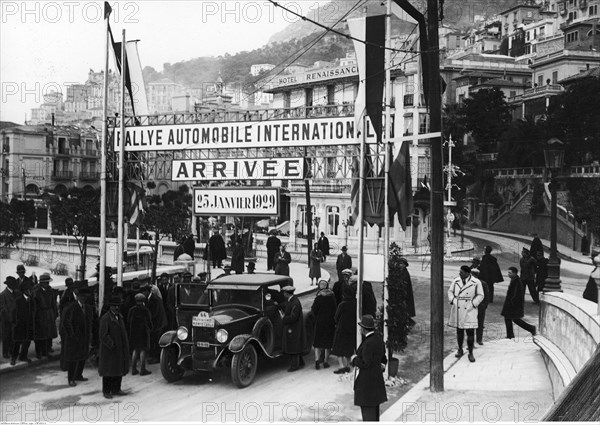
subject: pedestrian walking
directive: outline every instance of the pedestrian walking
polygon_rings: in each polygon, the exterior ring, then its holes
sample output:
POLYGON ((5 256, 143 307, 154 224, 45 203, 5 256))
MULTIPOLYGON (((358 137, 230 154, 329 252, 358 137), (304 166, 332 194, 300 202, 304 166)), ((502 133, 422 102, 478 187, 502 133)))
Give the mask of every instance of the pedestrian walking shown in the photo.
MULTIPOLYGON (((151 317, 150 335, 150 340, 148 350, 148 364, 157 364, 160 360, 160 352, 159 339, 168 323, 168 319, 161 300, 150 291, 149 286, 145 286, 140 289, 140 294, 144 294, 145 298, 144 303, 149 312, 151 317)), ((141 298, 136 296, 136 306, 139 306, 139 299, 141 298)), ((131 324, 128 319, 128 321, 130 330, 131 324)))
POLYGON ((376 332, 374 318, 370 315, 363 315, 360 322, 361 332, 363 339, 356 352, 351 358, 351 364, 357 368, 357 375, 354 382, 354 405, 360 406, 363 421, 367 422, 379 421, 380 417, 380 405, 387 401, 387 396, 383 374, 387 360, 385 353, 385 348, 382 337, 376 332))
POLYGON ((52 350, 52 340, 58 336, 56 321, 58 315, 57 294, 55 290, 48 285, 53 280, 48 272, 40 275, 38 285, 34 286, 32 293, 36 305, 35 315, 34 334, 36 357, 39 359, 43 357, 49 357, 52 350))
POLYGON ((494 283, 503 282, 504 279, 496 258, 491 253, 493 248, 489 245, 484 247, 484 254, 481 259, 479 270, 481 279, 485 281, 488 285, 489 293, 489 303, 492 304, 494 296, 494 283))
POLYGON ((342 246, 341 251, 337 258, 336 263, 336 269, 338 277, 338 282, 344 282, 343 275, 343 271, 347 269, 352 269, 352 258, 348 255, 346 246, 342 246))
POLYGON ((69 277, 65 279, 65 284, 66 288, 60 298, 58 307, 59 311, 59 317, 62 317, 62 314, 67 305, 76 300, 75 299, 74 292, 75 286, 74 282, 72 278, 69 277))
POLYGON ((452 281, 447 293, 451 308, 448 324, 450 326, 456 328, 458 350, 455 357, 459 358, 464 355, 463 347, 465 330, 467 335, 468 358, 470 362, 476 362, 473 354, 475 335, 475 331, 478 326, 478 322, 477 318, 478 312, 477 306, 484 300, 484 293, 481 282, 476 278, 471 275, 471 270, 469 266, 464 265, 460 267, 459 276, 452 281))
POLYGON ((341 374, 350 372, 350 357, 355 353, 356 345, 356 328, 357 324, 356 315, 356 297, 354 291, 347 285, 343 290, 342 301, 337 307, 334 319, 336 325, 333 342, 332 353, 338 357, 340 368, 334 371, 335 374, 341 374))
POLYGON ((235 242, 235 244, 232 253, 231 267, 233 271, 237 274, 243 274, 244 270, 245 256, 244 248, 241 243, 239 237, 235 242))
POLYGON ((478 324, 476 332, 476 341, 479 345, 483 345, 483 335, 486 310, 489 303, 489 289, 487 283, 483 280, 480 279, 480 270, 472 267, 471 272, 472 276, 479 279, 481 283, 484 294, 484 298, 481 303, 477 307, 477 320, 478 324))
POLYGON ((7 286, 0 294, 0 317, 2 340, 2 353, 4 359, 10 359, 13 351, 13 340, 12 331, 14 323, 16 309, 17 289, 18 284, 16 279, 12 276, 8 276, 3 283, 7 286))
POLYGON ((587 300, 598 304, 598 288, 594 276, 597 270, 600 266, 600 251, 596 251, 595 248, 592 252, 592 260, 595 267, 592 271, 589 278, 582 296, 587 300))
POLYGON ((274 270, 274 257, 279 251, 281 244, 280 239, 275 235, 275 231, 271 231, 270 235, 267 240, 266 244, 267 252, 267 270, 274 270))
POLYGON ((35 315, 35 301, 32 296, 31 292, 34 285, 32 279, 24 279, 20 285, 18 291, 16 291, 16 307, 14 311, 12 334, 13 344, 13 350, 10 364, 14 366, 16 364, 17 356, 20 361, 31 363, 31 359, 28 356, 29 347, 34 337, 35 315))
POLYGON ((146 296, 142 293, 135 294, 136 305, 129 311, 128 326, 128 334, 131 351, 132 349, 131 370, 131 374, 144 376, 152 373, 146 367, 146 361, 147 353, 150 347, 150 341, 153 324, 151 314, 145 304, 147 300, 146 296), (138 372, 137 365, 139 359, 141 363, 141 367, 138 372))
POLYGON ((414 326, 415 322, 413 318, 416 316, 415 302, 414 299, 413 287, 411 277, 408 268, 409 264, 406 258, 402 257, 399 260, 398 264, 400 271, 400 279, 403 283, 406 290, 406 299, 407 311, 409 318, 409 325, 410 327, 414 326))
POLYGON ((122 381, 122 377, 128 373, 130 365, 130 357, 129 346, 125 324, 123 318, 119 312, 119 308, 123 301, 121 297, 114 296, 109 299, 110 310, 100 319, 99 330, 99 357, 98 372, 102 379, 102 391, 105 398, 112 399, 114 395, 122 396, 127 394, 121 389, 122 381))
POLYGON ((322 278, 318 283, 319 289, 311 307, 311 311, 315 318, 315 329, 313 346, 315 350, 315 367, 318 371, 322 365, 325 368, 329 368, 329 357, 331 353, 335 331, 335 321, 334 319, 337 307, 333 291, 329 289, 329 282, 322 278))
POLYGON ((527 323, 522 319, 524 316, 524 312, 523 283, 519 277, 517 267, 509 267, 508 274, 510 281, 505 300, 501 314, 504 318, 507 334, 507 338, 511 339, 514 338, 513 323, 526 330, 534 336, 536 335, 536 327, 527 323))
POLYGON ((284 314, 282 318, 283 329, 282 348, 283 353, 290 356, 290 366, 287 372, 292 372, 304 367, 305 363, 302 355, 304 350, 305 340, 302 306, 298 298, 294 296, 295 287, 291 286, 285 286, 281 290, 287 302, 285 306, 284 314))
POLYGON ((309 255, 310 259, 309 277, 311 280, 311 286, 316 285, 321 276, 321 269, 320 265, 323 260, 323 252, 318 248, 318 244, 315 242, 314 246, 309 255))
POLYGON ((528 288, 530 295, 533 300, 534 304, 539 304, 539 295, 536 288, 535 278, 536 262, 535 258, 532 257, 529 250, 523 247, 522 252, 522 256, 520 260, 521 275, 520 276, 521 281, 523 284, 523 296, 524 298, 526 286, 528 288))
POLYGON ((276 253, 274 257, 274 270, 275 274, 289 276, 289 265, 291 262, 291 256, 286 250, 286 246, 281 244, 279 252, 276 253))
POLYGON ((80 284, 73 291, 74 301, 68 304, 64 309, 61 318, 61 325, 62 351, 61 355, 67 371, 68 386, 77 386, 76 381, 87 381, 88 378, 83 377, 83 372, 85 363, 89 356, 94 323, 95 319, 93 310, 87 305, 87 301, 93 292, 87 287, 80 284))
POLYGON ((208 244, 209 248, 208 259, 212 260, 213 268, 222 267, 222 260, 227 259, 227 254, 225 244, 223 238, 217 229, 214 234, 210 238, 208 244))
POLYGON ((533 236, 534 236, 532 241, 530 247, 529 251, 532 258, 537 258, 537 252, 541 251, 543 254, 543 245, 537 233, 534 233, 533 236))
POLYGON ((538 298, 539 300, 539 295, 543 290, 546 280, 548 276, 548 263, 549 259, 545 258, 543 250, 535 252, 537 256, 536 259, 536 270, 535 275, 536 289, 538 293, 538 298))
POLYGON ((326 261, 326 257, 330 255, 330 246, 328 238, 325 236, 324 232, 321 232, 317 243, 318 249, 322 252, 323 256, 323 260, 321 261, 325 262, 326 261))

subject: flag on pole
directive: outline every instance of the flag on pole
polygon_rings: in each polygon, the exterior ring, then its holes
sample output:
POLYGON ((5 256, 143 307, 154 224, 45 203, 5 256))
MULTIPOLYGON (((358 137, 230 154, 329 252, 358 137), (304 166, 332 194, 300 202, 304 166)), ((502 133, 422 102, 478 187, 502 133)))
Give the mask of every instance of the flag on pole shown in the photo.
POLYGON ((127 183, 127 188, 129 192, 130 197, 129 208, 127 214, 126 214, 129 218, 129 224, 132 225, 138 226, 142 224, 143 214, 147 207, 145 192, 141 187, 133 183, 127 183))
POLYGON ((413 201, 411 177, 410 160, 408 145, 409 141, 403 141, 398 155, 390 167, 389 176, 389 185, 388 200, 390 212, 398 214, 398 220, 403 230, 406 230, 406 221, 412 212, 413 206, 413 201))

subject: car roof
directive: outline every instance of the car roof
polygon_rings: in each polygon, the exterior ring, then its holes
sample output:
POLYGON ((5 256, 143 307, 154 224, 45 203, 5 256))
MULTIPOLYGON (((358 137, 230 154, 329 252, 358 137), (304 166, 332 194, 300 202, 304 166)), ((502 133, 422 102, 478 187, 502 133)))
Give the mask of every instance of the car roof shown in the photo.
POLYGON ((266 273, 263 274, 259 273, 257 274, 238 274, 226 276, 222 275, 210 282, 208 287, 211 288, 215 285, 223 286, 229 284, 237 287, 246 286, 255 288, 259 286, 269 286, 277 284, 285 286, 293 284, 293 280, 288 276, 278 275, 266 273))

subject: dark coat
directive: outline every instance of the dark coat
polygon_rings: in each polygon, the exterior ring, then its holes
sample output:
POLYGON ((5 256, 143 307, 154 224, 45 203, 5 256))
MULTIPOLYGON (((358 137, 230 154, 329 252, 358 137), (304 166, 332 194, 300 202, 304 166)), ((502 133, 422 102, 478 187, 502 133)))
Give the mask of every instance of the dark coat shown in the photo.
POLYGON ((237 274, 242 274, 244 271, 245 254, 243 246, 239 245, 235 245, 233 249, 231 263, 231 267, 233 271, 237 274))
POLYGON ((193 260, 194 258, 195 246, 195 242, 194 237, 191 235, 184 240, 182 246, 185 254, 188 254, 193 260))
POLYGON ((168 288, 166 298, 162 298, 167 300, 165 304, 166 308, 167 322, 169 330, 173 330, 177 328, 176 312, 175 299, 175 283, 168 288))
POLYGON ((266 244, 267 252, 267 260, 268 266, 272 265, 275 255, 279 251, 281 244, 281 240, 274 235, 271 235, 267 240, 266 244))
POLYGON ((58 316, 58 308, 56 300, 57 296, 56 290, 52 288, 44 288, 39 285, 34 288, 33 296, 35 299, 36 309, 34 330, 35 328, 34 338, 39 340, 56 338, 58 335, 56 324, 56 320, 58 316))
POLYGON ((139 304, 130 309, 128 319, 128 332, 130 347, 133 350, 148 350, 150 346, 150 333, 152 329, 152 321, 150 312, 146 306, 139 304))
POLYGON ((73 289, 71 288, 70 288, 65 289, 65 290, 60 298, 59 305, 59 316, 62 317, 63 312, 67 305, 68 305, 72 302, 75 301, 75 297, 73 293, 73 289))
POLYGON ((348 254, 344 255, 343 253, 338 255, 336 262, 336 268, 338 276, 338 281, 342 281, 343 280, 342 271, 345 269, 351 269, 352 265, 352 260, 351 258, 348 254))
POLYGON ((333 342, 335 330, 335 321, 334 319, 337 307, 334 294, 330 289, 325 289, 318 292, 312 305, 311 311, 315 317, 315 333, 313 346, 317 348, 324 348, 329 349, 333 346, 333 342))
POLYGON ((61 340, 63 344, 62 349, 63 360, 68 362, 86 360, 89 356, 92 333, 92 329, 94 322, 93 310, 89 306, 85 306, 85 312, 78 302, 74 302, 66 306, 61 317, 61 340))
POLYGON ((13 325, 12 332, 13 340, 17 342, 24 341, 30 341, 34 339, 35 317, 35 301, 33 297, 27 296, 20 292, 18 292, 15 300, 16 306, 14 312, 14 316, 12 321, 13 325))
POLYGON ((310 253, 310 261, 309 278, 313 279, 314 278, 321 278, 321 267, 320 265, 323 260, 323 252, 319 249, 313 249, 310 253))
POLYGON ((289 265, 291 262, 291 255, 286 251, 283 252, 285 253, 277 252, 274 257, 274 270, 275 274, 289 276, 289 265))
POLYGON ((332 290, 334 294, 336 300, 336 304, 339 305, 342 301, 342 295, 344 291, 344 286, 349 286, 347 282, 343 279, 339 280, 333 284, 332 290))
MULTIPOLYGON (((375 317, 377 310, 377 301, 375 295, 373 291, 371 282, 363 281, 362 290, 362 314, 369 314, 375 317)), ((353 290, 356 295, 357 293, 357 283, 353 282, 350 286, 353 290)))
POLYGON ((387 400, 387 396, 383 374, 381 365, 387 364, 387 360, 383 340, 378 334, 374 332, 364 339, 358 348, 356 353, 356 357, 352 360, 352 365, 359 369, 358 374, 354 382, 354 404, 358 406, 378 406, 387 400))
POLYGON ((532 241, 530 247, 529 251, 532 258, 537 258, 536 252, 540 251, 543 252, 543 245, 539 237, 536 236, 532 241))
POLYGON ((536 286, 538 291, 542 291, 545 284, 545 281, 548 275, 548 271, 547 267, 549 259, 545 258, 537 259, 536 272, 536 286))
POLYGON ((104 314, 100 320, 99 329, 99 343, 100 341, 98 371, 100 376, 107 377, 117 377, 127 375, 130 365, 130 355, 126 327, 123 319, 120 314, 116 315, 109 311, 108 313, 104 314))
POLYGON ((215 234, 210 237, 208 244, 210 251, 210 260, 218 262, 227 258, 227 254, 224 240, 220 234, 215 234))
POLYGON ((483 280, 479 279, 481 283, 484 294, 484 299, 480 303, 478 306, 478 310, 485 309, 486 309, 490 301, 490 295, 488 283, 483 280))
POLYGON ((344 356, 349 357, 355 352, 356 346, 356 329, 357 325, 356 314, 356 299, 344 299, 338 306, 334 318, 336 325, 332 350, 332 354, 339 356, 344 356))
POLYGON ((406 268, 404 268, 401 273, 401 278, 404 282, 406 291, 406 300, 408 313, 409 317, 415 317, 416 313, 414 297, 412 282, 410 274, 406 268))
POLYGON ((282 341, 283 353, 288 354, 303 354, 306 338, 304 330, 303 316, 301 303, 297 297, 293 296, 286 304, 284 314, 282 318, 283 330, 283 337, 282 341))
POLYGON ((504 279, 496 258, 490 254, 484 254, 481 259, 480 268, 480 279, 485 281, 491 286, 497 282, 502 282, 504 279))
MULTIPOLYGON (((126 329, 128 326, 127 320, 128 318, 130 309, 136 305, 135 296, 138 291, 136 290, 131 290, 126 294, 124 301, 119 308, 120 315, 125 319, 125 323, 126 329)), ((109 307, 107 302, 106 305, 105 303, 108 312, 109 307)))
MULTIPOLYGON (((149 311, 151 316, 152 328, 153 329, 158 332, 162 331, 168 323, 167 317, 162 301, 155 295, 151 294, 148 298, 146 306, 149 311)), ((131 325, 130 323, 127 324, 131 325)))
POLYGON ((527 257, 523 256, 520 259, 520 277, 522 281, 535 281, 535 274, 537 262, 532 256, 527 257))
POLYGON ((4 326, 6 324, 11 324, 14 319, 15 312, 16 308, 16 303, 17 293, 6 288, 0 293, 0 320, 4 326))
POLYGON ((330 255, 330 246, 329 241, 327 237, 323 236, 318 239, 317 243, 318 249, 322 251, 323 255, 327 256, 330 255))
POLYGON ((590 277, 588 281, 585 289, 583 293, 583 298, 587 300, 591 301, 595 303, 598 303, 598 289, 595 281, 593 277, 590 274, 590 277))
POLYGON ((518 277, 510 281, 506 296, 506 298, 501 313, 501 315, 508 319, 518 319, 524 317, 524 298, 523 285, 520 278, 518 277))

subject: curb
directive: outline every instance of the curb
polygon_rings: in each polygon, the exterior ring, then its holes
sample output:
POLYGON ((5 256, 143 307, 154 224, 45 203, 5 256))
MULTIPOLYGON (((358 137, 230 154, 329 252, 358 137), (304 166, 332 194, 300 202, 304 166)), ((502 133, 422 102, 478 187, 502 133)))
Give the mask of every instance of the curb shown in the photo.
POLYGON ((22 361, 18 361, 14 366, 11 366, 10 363, 4 363, 0 365, 0 375, 2 375, 10 373, 32 367, 49 363, 60 360, 60 355, 56 355, 51 358, 33 359, 31 363, 27 363, 22 361))

